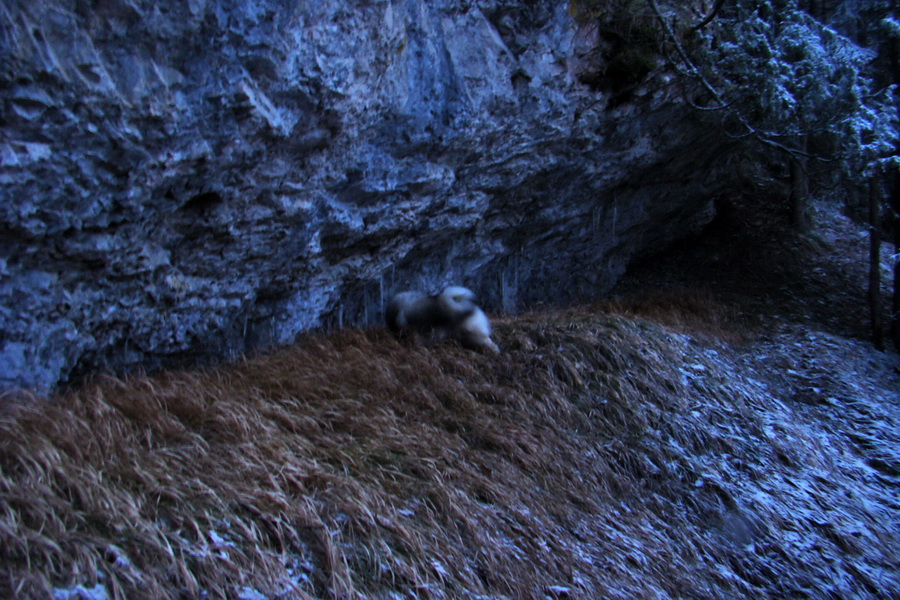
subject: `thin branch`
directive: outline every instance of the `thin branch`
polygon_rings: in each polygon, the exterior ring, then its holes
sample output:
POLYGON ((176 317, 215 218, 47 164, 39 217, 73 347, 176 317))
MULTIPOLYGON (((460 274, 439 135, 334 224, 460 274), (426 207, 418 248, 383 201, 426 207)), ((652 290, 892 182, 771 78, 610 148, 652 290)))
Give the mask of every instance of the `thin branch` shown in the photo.
MULTIPOLYGON (((668 20, 663 16, 656 0, 648 0, 654 12, 669 40, 675 47, 682 61, 688 70, 688 74, 699 81, 703 86, 717 101, 724 108, 727 103, 722 99, 722 95, 713 85, 708 82, 690 58, 678 39, 668 20)), ((753 129, 751 126, 747 129, 753 129)))
POLYGON ((714 6, 709 14, 700 22, 692 28, 692 31, 698 31, 702 29, 712 21, 717 15, 723 6, 726 0, 718 0, 714 6))
POLYGON ((755 127, 737 110, 731 108, 734 102, 727 102, 721 92, 704 77, 700 70, 693 62, 687 53, 670 23, 663 15, 656 0, 647 0, 670 42, 675 48, 686 70, 685 74, 699 82, 712 96, 719 106, 714 108, 708 108, 704 110, 725 110, 747 131, 747 135, 741 137, 751 137, 766 145, 783 151, 796 160, 800 157, 807 158, 823 162, 830 162, 834 160, 815 155, 795 147, 791 147, 776 141, 772 138, 786 136, 762 132, 755 127))

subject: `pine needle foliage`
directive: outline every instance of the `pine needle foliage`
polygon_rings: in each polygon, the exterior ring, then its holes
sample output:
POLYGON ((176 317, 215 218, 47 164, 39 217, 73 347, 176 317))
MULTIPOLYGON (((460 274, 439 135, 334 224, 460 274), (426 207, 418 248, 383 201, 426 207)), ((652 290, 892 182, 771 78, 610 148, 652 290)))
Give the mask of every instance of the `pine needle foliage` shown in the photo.
MULTIPOLYGON (((637 84, 658 70, 673 70, 679 73, 685 99, 733 138, 759 142, 767 150, 775 149, 797 159, 816 158, 819 162, 818 174, 840 174, 851 184, 859 184, 892 159, 900 125, 892 88, 880 88, 872 69, 877 55, 801 9, 796 0, 740 0, 711 3, 662 0, 570 0, 569 12, 578 23, 595 25, 599 34, 603 69, 588 82, 600 89, 617 91, 637 84)), ((891 35, 893 21, 885 18, 883 28, 891 35)))
POLYGON ((695 83, 695 107, 721 114, 720 124, 734 137, 751 139, 798 157, 809 156, 828 163, 831 171, 841 173, 849 182, 858 183, 871 175, 870 168, 889 159, 898 140, 898 117, 891 88, 879 89, 871 69, 876 55, 805 12, 794 0, 740 0, 723 3, 707 27, 690 29, 688 34, 674 29, 683 16, 678 6, 648 0, 667 34, 671 64, 695 83))

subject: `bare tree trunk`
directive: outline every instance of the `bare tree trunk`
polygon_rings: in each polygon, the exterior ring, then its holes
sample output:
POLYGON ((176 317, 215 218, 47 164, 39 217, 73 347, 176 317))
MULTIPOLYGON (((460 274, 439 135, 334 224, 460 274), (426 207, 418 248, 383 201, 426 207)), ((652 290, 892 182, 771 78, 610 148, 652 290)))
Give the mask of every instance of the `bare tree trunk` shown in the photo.
MULTIPOLYGON (((893 293, 892 308, 891 331, 891 338, 896 349, 900 352, 900 256, 895 257, 893 269, 893 293)), ((895 169, 894 174, 894 183, 891 195, 892 205, 892 217, 894 252, 900 254, 900 169, 895 169)))
MULTIPOLYGON (((893 291, 892 312, 890 336, 896 349, 900 352, 900 256, 894 259, 893 280, 893 291)), ((891 193, 892 219, 894 248, 894 252, 900 254, 900 169, 894 168, 894 184, 891 193)), ((891 37, 890 56, 894 84, 900 82, 900 41, 895 37, 891 37)), ((896 17, 897 2, 892 1, 891 7, 896 17)))
POLYGON ((881 201, 881 186, 877 173, 870 182, 869 193, 870 261, 868 298, 873 339, 873 343, 878 350, 885 350, 882 318, 881 279, 880 267, 881 261, 880 205, 881 201))
POLYGON ((820 0, 809 0, 808 5, 808 10, 809 14, 815 18, 820 20, 823 18, 824 14, 822 3, 820 0))
MULTIPOLYGON (((804 165, 800 162, 806 159, 799 156, 791 156, 790 161, 790 190, 791 222, 798 231, 805 232, 809 231, 809 178, 804 165)), ((801 143, 804 152, 806 148, 805 138, 801 143)))
POLYGON ((834 0, 806 0, 805 2, 801 2, 800 6, 804 9, 813 17, 820 21, 826 21, 829 13, 833 13, 835 10, 835 4, 834 0))

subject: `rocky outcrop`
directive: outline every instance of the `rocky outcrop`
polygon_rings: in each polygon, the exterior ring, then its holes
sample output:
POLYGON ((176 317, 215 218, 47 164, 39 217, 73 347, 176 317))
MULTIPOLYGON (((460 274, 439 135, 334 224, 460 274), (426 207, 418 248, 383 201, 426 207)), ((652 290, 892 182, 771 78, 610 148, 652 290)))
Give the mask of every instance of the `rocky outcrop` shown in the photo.
POLYGON ((635 255, 684 235, 709 221, 712 200, 727 181, 711 164, 722 143, 699 123, 659 68, 646 74, 623 102, 594 84, 604 73, 595 27, 574 21, 565 3, 452 0, 322 0, 318 2, 207 0, 164 2, 129 0, 31 2, 15 0, 0 5, 0 191, 0 385, 46 389, 90 371, 201 362, 293 340, 299 332, 313 328, 378 323, 385 297, 398 288, 435 289, 451 281, 475 289, 486 309, 511 311, 540 302, 559 303, 596 297, 609 289, 635 255))

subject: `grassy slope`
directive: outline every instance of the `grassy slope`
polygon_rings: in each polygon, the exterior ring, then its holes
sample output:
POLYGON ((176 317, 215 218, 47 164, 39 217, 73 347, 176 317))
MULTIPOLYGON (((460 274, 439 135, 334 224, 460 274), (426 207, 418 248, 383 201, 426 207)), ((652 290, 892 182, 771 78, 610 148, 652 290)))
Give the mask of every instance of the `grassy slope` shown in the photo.
POLYGON ((643 301, 500 319, 494 324, 502 356, 483 356, 444 342, 423 346, 395 341, 380 329, 302 338, 293 348, 219 368, 141 378, 100 380, 49 404, 6 399, 0 409, 0 597, 78 597, 91 591, 121 598, 879 598, 900 597, 898 518, 900 383, 894 358, 873 353, 866 343, 782 320, 748 334, 743 317, 707 293, 679 292, 643 301))

